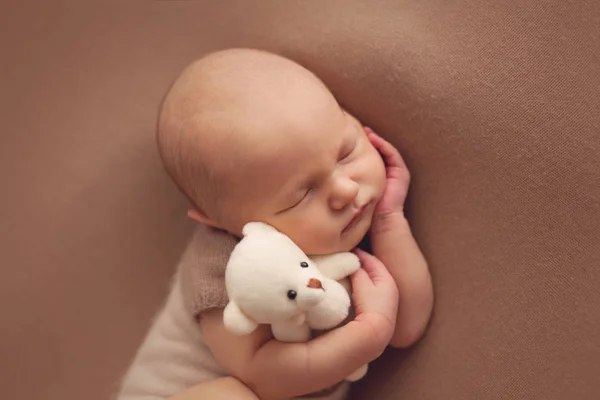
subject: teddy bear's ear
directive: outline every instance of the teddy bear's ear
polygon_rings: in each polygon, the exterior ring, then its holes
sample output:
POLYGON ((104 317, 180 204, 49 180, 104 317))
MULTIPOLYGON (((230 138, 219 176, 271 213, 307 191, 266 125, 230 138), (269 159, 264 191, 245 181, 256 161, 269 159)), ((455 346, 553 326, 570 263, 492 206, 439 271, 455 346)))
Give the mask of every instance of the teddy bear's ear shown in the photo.
POLYGON ((261 232, 265 233, 266 232, 277 232, 277 230, 271 226, 267 224, 260 222, 250 222, 245 225, 242 230, 242 235, 246 236, 253 233, 261 232))
POLYGON ((251 319, 239 308, 235 302, 230 301, 225 308, 223 316, 224 320, 224 325, 227 330, 234 334, 239 335, 244 335, 252 333, 256 329, 258 325, 256 322, 251 319))

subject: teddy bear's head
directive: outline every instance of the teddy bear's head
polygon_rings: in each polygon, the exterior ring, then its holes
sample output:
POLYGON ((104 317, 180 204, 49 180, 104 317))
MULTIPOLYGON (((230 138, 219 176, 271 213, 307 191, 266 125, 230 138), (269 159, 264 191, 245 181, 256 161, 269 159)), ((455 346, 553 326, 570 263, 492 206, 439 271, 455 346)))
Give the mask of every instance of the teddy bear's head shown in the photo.
POLYGON ((226 287, 230 302, 226 311, 226 317, 231 316, 234 308, 236 315, 233 330, 245 333, 253 330, 254 323, 246 329, 240 329, 236 319, 245 316, 257 323, 269 324, 293 318, 304 313, 320 302, 324 296, 324 277, 312 261, 286 236, 268 225, 261 223, 250 223, 243 228, 243 239, 237 244, 230 257, 226 271, 226 287))

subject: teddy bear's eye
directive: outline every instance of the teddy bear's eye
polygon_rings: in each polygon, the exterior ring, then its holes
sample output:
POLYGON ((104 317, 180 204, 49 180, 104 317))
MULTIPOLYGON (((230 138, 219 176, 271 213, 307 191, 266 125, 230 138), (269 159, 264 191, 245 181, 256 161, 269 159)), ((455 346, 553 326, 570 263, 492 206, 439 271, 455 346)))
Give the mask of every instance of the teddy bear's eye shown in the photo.
POLYGON ((287 297, 291 300, 294 300, 297 296, 297 292, 293 290, 289 290, 287 293, 287 297))
POLYGON ((308 268, 309 266, 310 265, 306 262, 304 261, 300 263, 300 266, 303 268, 308 268))

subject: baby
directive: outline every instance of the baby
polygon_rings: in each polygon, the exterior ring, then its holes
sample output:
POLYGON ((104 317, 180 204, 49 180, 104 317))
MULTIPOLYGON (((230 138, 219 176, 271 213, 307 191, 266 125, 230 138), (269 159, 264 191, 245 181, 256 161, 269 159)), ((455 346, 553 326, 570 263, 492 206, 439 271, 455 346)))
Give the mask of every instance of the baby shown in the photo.
POLYGON ((331 93, 315 75, 288 59, 258 50, 234 49, 211 54, 187 67, 170 89, 161 108, 158 129, 158 144, 165 167, 172 178, 194 204, 189 216, 202 224, 238 237, 245 223, 256 221, 268 223, 289 237, 308 255, 319 255, 354 250, 369 230, 373 255, 355 249, 363 268, 352 276, 355 319, 306 343, 281 343, 273 339, 266 326, 247 336, 235 336, 224 329, 221 309, 212 309, 195 318, 185 306, 180 281, 176 279, 165 307, 156 320, 123 382, 120 399, 287 399, 336 387, 322 398, 344 398, 345 385, 336 385, 359 367, 377 358, 387 346, 406 347, 416 342, 424 332, 432 310, 433 296, 429 271, 405 218, 403 207, 409 183, 409 174, 397 150, 340 107, 331 93))

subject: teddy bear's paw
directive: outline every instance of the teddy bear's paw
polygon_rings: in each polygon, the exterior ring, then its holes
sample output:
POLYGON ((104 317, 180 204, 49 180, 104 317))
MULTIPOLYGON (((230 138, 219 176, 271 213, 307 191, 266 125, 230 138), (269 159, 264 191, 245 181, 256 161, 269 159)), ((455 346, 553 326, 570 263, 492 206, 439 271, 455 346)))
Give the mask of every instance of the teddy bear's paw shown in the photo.
POLYGON ((278 340, 278 341, 291 343, 296 342, 304 342, 308 341, 311 337, 311 331, 308 325, 304 324, 298 325, 294 322, 288 323, 284 322, 282 323, 272 324, 271 328, 274 338, 278 340))
POLYGON ((230 332, 237 335, 246 335, 252 333, 257 328, 258 324, 250 318, 239 308, 235 302, 230 301, 224 309, 223 319, 225 328, 230 332))
POLYGON ((356 272, 361 266, 360 261, 354 253, 348 252, 337 253, 328 255, 311 257, 316 264, 321 273, 327 277, 334 280, 340 280, 356 272))
POLYGON ((355 382, 363 378, 366 374, 368 370, 368 364, 365 364, 355 371, 348 376, 347 375, 346 380, 351 382, 355 382))

